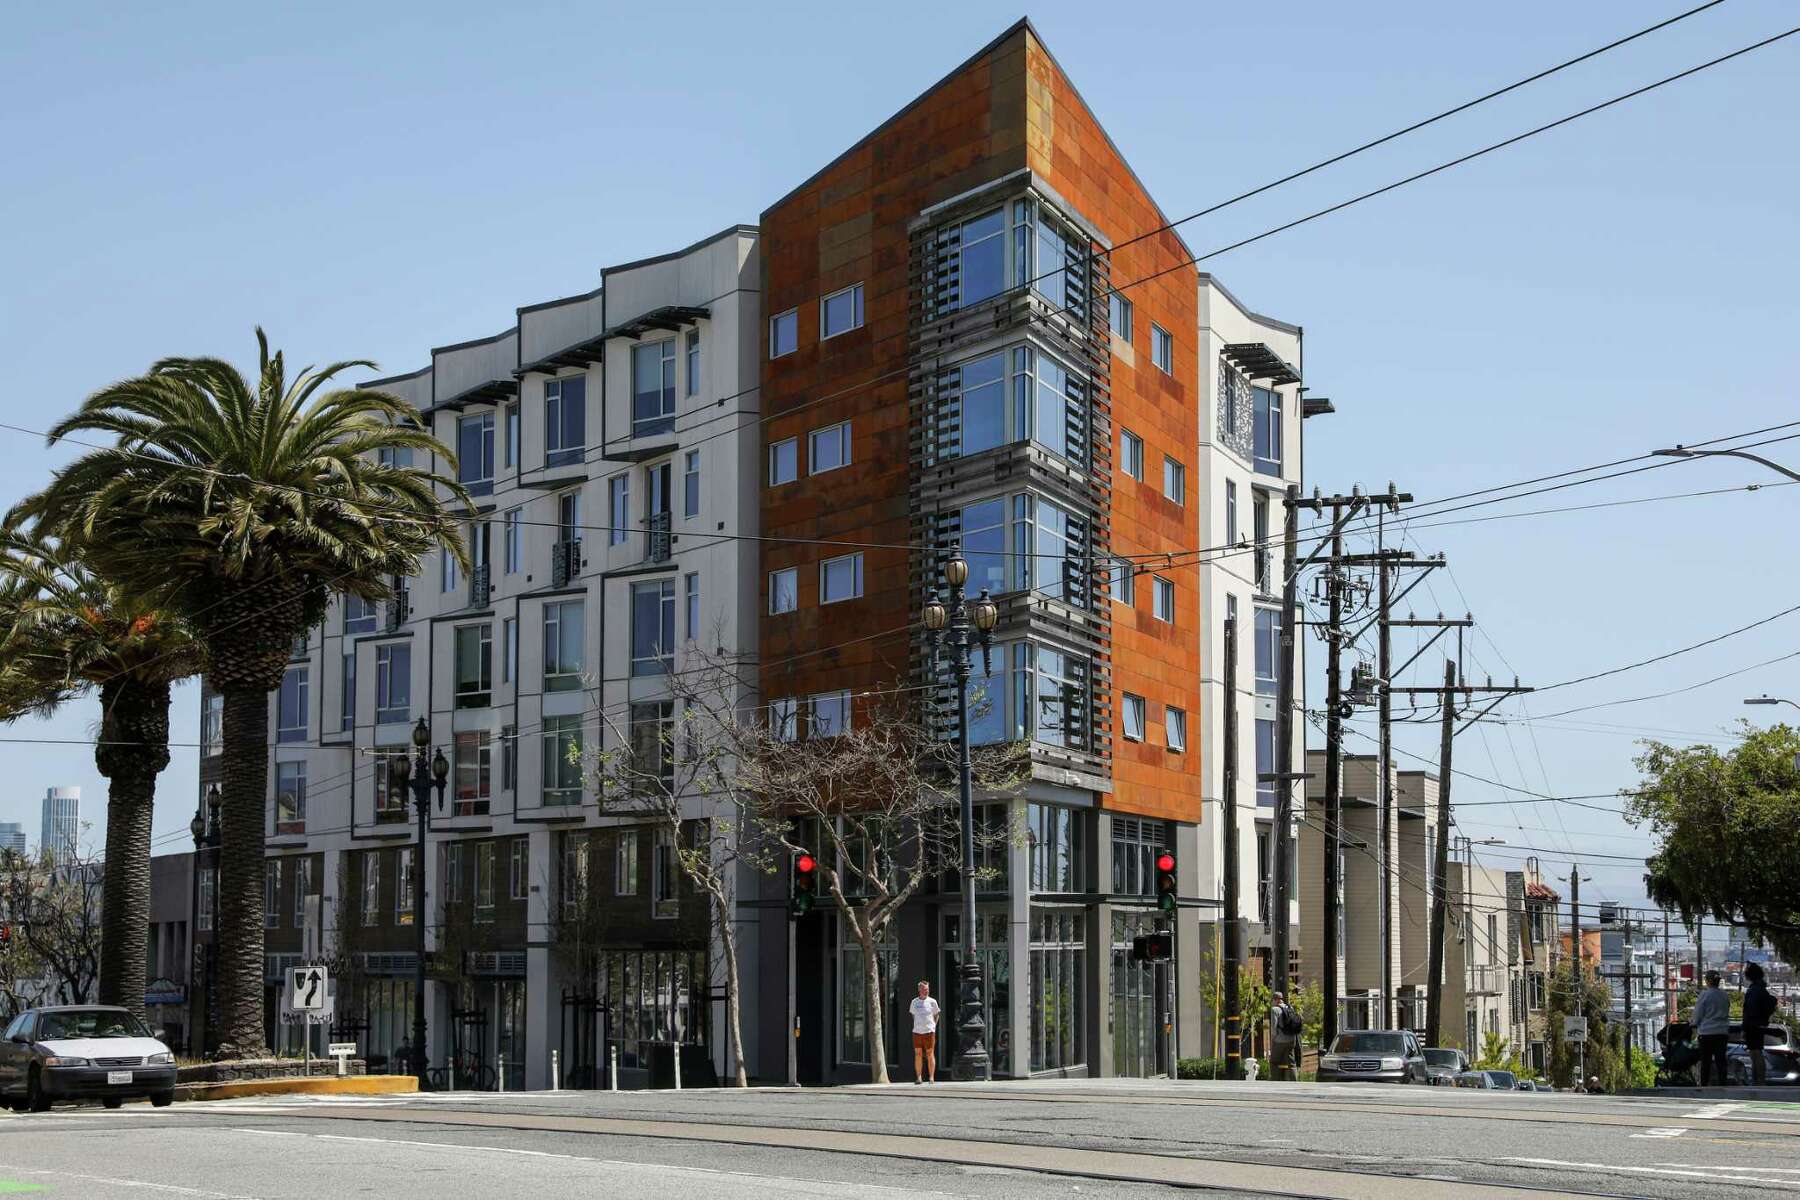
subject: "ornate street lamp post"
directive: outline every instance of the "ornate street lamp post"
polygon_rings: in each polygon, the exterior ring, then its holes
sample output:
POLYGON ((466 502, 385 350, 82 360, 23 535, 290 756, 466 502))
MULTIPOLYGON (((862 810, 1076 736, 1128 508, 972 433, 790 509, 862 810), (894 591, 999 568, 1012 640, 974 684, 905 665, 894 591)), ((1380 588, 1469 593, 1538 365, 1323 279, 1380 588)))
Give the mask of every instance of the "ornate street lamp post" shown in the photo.
POLYGON ((999 613, 984 587, 976 600, 966 601, 964 591, 970 567, 957 548, 944 566, 944 578, 948 588, 948 603, 942 602, 934 588, 920 614, 929 639, 934 672, 939 648, 947 648, 956 689, 959 787, 962 831, 962 950, 958 1007, 958 1048, 952 1076, 959 1081, 985 1081, 991 1077, 991 1063, 985 1040, 985 1014, 983 972, 976 950, 975 851, 968 697, 972 650, 980 645, 988 675, 992 673, 989 646, 999 613))
POLYGON ((412 731, 414 753, 411 761, 404 755, 393 756, 389 767, 391 787, 403 790, 410 786, 416 810, 418 843, 412 868, 413 914, 416 936, 415 987, 413 1032, 413 1062, 420 1091, 428 1090, 427 1024, 424 1001, 426 972, 425 865, 426 839, 432 792, 436 791, 437 807, 441 812, 450 766, 441 749, 431 751, 431 729, 422 716, 412 731))
POLYGON ((202 1048, 196 1037, 196 1030, 202 1023, 196 1018, 203 1014, 206 1031, 213 1029, 212 1000, 211 941, 203 952, 198 938, 200 910, 200 878, 203 870, 202 851, 219 845, 219 823, 222 800, 220 789, 216 783, 208 788, 204 805, 198 805, 189 826, 195 849, 192 876, 192 901, 189 936, 190 974, 188 995, 189 1025, 187 1039, 189 1055, 198 1054, 202 1048))

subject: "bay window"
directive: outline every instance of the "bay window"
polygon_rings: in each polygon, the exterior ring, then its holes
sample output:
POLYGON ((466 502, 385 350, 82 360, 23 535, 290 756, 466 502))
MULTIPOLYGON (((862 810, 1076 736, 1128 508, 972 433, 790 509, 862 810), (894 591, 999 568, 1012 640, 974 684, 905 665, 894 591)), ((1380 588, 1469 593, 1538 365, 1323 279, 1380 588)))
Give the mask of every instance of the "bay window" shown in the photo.
POLYGON ((959 429, 953 453, 966 456, 1027 439, 1070 461, 1085 462, 1087 434, 1087 381, 1050 355, 1030 346, 1018 346, 969 360, 949 370, 940 385, 954 395, 959 429))
POLYGON ((968 688, 971 742, 979 745, 1024 740, 1083 752, 1090 747, 1090 665, 1086 659, 1039 643, 1021 640, 992 647, 993 672, 987 673, 982 656, 976 655, 968 688))

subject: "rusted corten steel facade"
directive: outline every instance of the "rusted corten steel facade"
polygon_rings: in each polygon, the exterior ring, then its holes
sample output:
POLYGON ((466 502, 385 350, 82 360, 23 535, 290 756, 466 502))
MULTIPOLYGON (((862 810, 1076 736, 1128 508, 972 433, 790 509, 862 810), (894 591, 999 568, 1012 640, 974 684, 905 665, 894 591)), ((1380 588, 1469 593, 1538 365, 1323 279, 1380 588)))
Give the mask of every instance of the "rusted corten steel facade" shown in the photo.
MULTIPOLYGON (((976 569, 970 583, 991 582, 1001 609, 986 731, 1032 742, 1035 785, 1117 813, 1190 823, 1200 820, 1198 737, 1182 750, 1167 744, 1167 708, 1199 721, 1197 541, 1197 274, 1178 235, 1157 229, 1167 221, 1029 26, 1021 23, 762 215, 764 309, 773 319, 762 374, 765 436, 764 535, 861 543, 860 596, 822 604, 820 564, 853 548, 769 541, 763 553, 764 587, 794 567, 792 612, 766 594, 760 648, 765 702, 832 692, 876 693, 924 680, 917 611, 943 557, 920 548, 961 542, 976 569), (860 284, 861 326, 827 337, 823 299, 860 284), (1133 309, 1128 339, 1109 323, 1108 284, 1121 286, 1133 309), (1122 559, 1133 577, 1132 602, 1116 599, 1108 568, 1122 559), (1122 433, 1141 439, 1140 480, 1120 460, 1122 433), (850 422, 849 465, 815 469, 841 455, 834 426, 850 422), (1159 579, 1173 585, 1173 621, 1157 616, 1159 579), (794 311, 791 353, 773 322, 794 311), (989 513, 1000 514, 1000 542, 984 531, 989 513), (1134 699, 1133 738, 1124 729, 1126 696, 1134 699), (1183 494, 1164 496, 1170 474, 1183 494)), ((853 588, 850 568, 836 567, 832 584, 853 588)), ((836 299, 834 320, 855 303, 836 299)))

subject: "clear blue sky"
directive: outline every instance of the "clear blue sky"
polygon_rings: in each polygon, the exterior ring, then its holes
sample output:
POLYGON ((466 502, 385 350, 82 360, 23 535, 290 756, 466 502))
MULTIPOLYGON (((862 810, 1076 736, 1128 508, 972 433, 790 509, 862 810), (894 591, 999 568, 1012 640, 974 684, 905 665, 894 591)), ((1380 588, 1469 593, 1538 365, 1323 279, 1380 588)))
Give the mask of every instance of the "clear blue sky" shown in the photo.
MULTIPOLYGON (((759 211, 1016 19, 1018 8, 928 1, 901 6, 578 5, 30 6, 12 11, 0 53, 0 133, 9 181, 0 191, 0 420, 40 429, 95 387, 176 352, 249 358, 258 321, 299 361, 366 356, 395 371, 423 365, 429 347, 504 329, 518 305, 591 288, 602 265, 670 250, 759 211)), ((1796 39, 1480 162, 1207 264, 1252 306, 1306 326, 1307 380, 1340 410, 1309 428, 1309 479, 1330 491, 1397 481, 1421 500, 1798 418, 1792 277, 1800 246, 1796 39)), ((1172 216, 1190 211, 1680 10, 1684 3, 1558 2, 1486 6, 1421 3, 1136 6, 1040 5, 1029 15, 1137 171, 1172 216)), ((1777 490, 1419 530, 1419 545, 1451 557, 1420 610, 1473 608, 1484 630, 1477 667, 1549 682, 1647 657, 1777 611, 1797 593, 1790 538, 1800 494, 1777 490)), ((1780 0, 1736 0, 1556 79, 1183 230, 1202 252, 1788 27, 1794 8, 1780 0)), ((1563 795, 1630 785, 1634 735, 1646 727, 1718 735, 1755 691, 1800 694, 1800 659, 1672 698, 1582 714, 1622 729, 1502 726, 1458 739, 1460 761, 1483 776, 1563 795)), ((1703 651, 1533 701, 1539 713, 1673 688, 1797 649, 1798 617, 1703 651)), ((1588 811, 1490 806, 1461 814, 1467 832, 1533 845, 1627 854, 1645 843, 1615 820, 1588 811)), ((35 824, 44 786, 80 783, 97 826, 104 789, 83 747, 0 745, 0 817, 35 824)), ((1698 463, 1544 497, 1513 509, 1617 499, 1761 480, 1747 464, 1698 463)), ((8 504, 63 458, 33 438, 1 430, 8 504)), ((192 811, 196 760, 181 748, 159 791, 158 831, 181 830, 192 811)), ((96 714, 82 706, 6 734, 83 739, 96 714)), ((1587 896, 1637 897, 1637 870, 1595 860, 1587 896)), ((180 692, 175 740, 194 741, 197 697, 180 692)), ((1459 800, 1493 800, 1505 793, 1458 779, 1459 800)), ((1435 755, 1435 731, 1417 730, 1402 745, 1435 755)), ((1772 450, 1800 465, 1800 440, 1772 450)))

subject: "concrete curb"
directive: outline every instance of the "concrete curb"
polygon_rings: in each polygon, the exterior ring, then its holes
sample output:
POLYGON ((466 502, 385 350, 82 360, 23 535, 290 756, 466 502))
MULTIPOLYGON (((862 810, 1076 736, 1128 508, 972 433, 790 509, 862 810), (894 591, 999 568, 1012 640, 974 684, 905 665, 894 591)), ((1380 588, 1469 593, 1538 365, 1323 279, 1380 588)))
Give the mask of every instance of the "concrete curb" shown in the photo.
POLYGON ((1800 1086, 1765 1086, 1759 1087, 1727 1087, 1721 1088, 1677 1087, 1625 1089, 1616 1094, 1623 1096, 1633 1096, 1722 1101, 1786 1101, 1800 1103, 1800 1086))
POLYGON ((312 1095, 379 1095, 417 1092, 417 1078, 409 1075, 360 1075, 362 1076, 294 1077, 178 1085, 175 1099, 204 1101, 268 1095, 307 1094, 312 1095))

